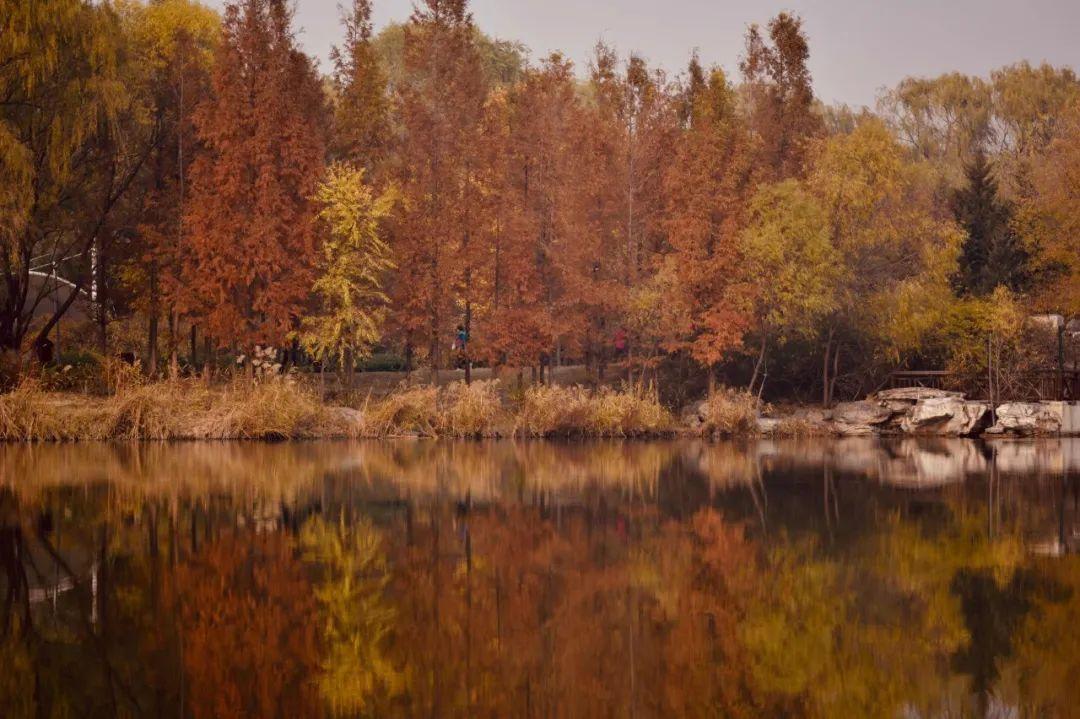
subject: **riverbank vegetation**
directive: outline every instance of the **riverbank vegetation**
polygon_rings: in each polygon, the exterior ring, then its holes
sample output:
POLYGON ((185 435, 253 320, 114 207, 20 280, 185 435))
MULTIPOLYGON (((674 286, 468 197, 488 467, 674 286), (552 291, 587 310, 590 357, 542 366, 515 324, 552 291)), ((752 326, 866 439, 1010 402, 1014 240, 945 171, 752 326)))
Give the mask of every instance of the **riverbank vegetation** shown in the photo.
POLYGON ((677 423, 653 393, 641 388, 592 390, 581 387, 532 387, 508 394, 497 381, 455 382, 442 387, 406 385, 382 397, 352 397, 352 406, 325 403, 315 390, 290 379, 271 378, 253 383, 243 378, 224 385, 208 386, 201 379, 128 383, 103 397, 49 391, 31 380, 0 396, 0 441, 296 439, 415 437, 660 437, 675 433, 677 423))
MULTIPOLYGON (((0 0, 0 280, 0 386, 9 391, 41 365, 60 373, 87 350, 137 363, 150 379, 237 370, 253 387, 179 398, 215 418, 200 435, 302 436, 324 430, 319 408, 256 383, 256 374, 337 371, 345 383, 376 354, 395 367, 439 372, 528 367, 537 380, 508 420, 488 389, 412 390, 368 412, 377 430, 472 435, 496 425, 534 434, 655 432, 667 419, 648 403, 602 389, 615 363, 630 386, 655 385, 665 406, 681 406, 723 383, 765 400, 835 401, 864 396, 899 368, 949 370, 948 383, 972 393, 1001 395, 1034 369, 1076 367, 1077 348, 1059 320, 1031 322, 1031 315, 1080 313, 1080 192, 1072 170, 1080 153, 1080 81, 1072 69, 1019 62, 982 77, 910 78, 883 92, 875 109, 825 105, 816 97, 808 63, 812 45, 799 17, 786 13, 749 28, 738 68, 705 67, 692 53, 685 69, 663 69, 601 43, 580 67, 558 53, 536 58, 515 42, 488 37, 475 25, 466 0, 420 1, 408 22, 375 30, 370 0, 353 0, 343 13, 344 40, 323 70, 298 48, 289 4, 281 0, 236 0, 220 14, 193 1, 0 0), (544 388, 553 367, 584 364, 592 391, 544 388), (255 396, 277 410, 224 408, 255 396)), ((153 389, 114 401, 115 434, 172 435, 175 415, 155 416, 153 389)), ((11 434, 63 431, 38 418, 28 426, 11 419, 11 434)), ((747 412, 716 418, 718 431, 746 422, 747 412)), ((5 402, 13 408, 33 395, 24 389, 5 402)))

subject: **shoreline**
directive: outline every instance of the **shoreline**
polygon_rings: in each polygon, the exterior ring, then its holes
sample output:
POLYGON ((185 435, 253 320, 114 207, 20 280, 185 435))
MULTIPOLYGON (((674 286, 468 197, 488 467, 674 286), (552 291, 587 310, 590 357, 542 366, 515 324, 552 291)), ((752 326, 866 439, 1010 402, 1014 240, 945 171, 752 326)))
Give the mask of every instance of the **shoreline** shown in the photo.
POLYGON ((988 404, 939 390, 890 390, 860 401, 841 403, 828 410, 806 405, 760 406, 742 394, 727 390, 674 413, 658 404, 654 394, 638 390, 586 389, 580 386, 533 386, 509 398, 497 382, 483 381, 465 385, 403 387, 375 400, 369 396, 351 406, 325 402, 309 389, 287 381, 240 382, 210 387, 195 379, 131 385, 104 396, 65 392, 50 392, 28 383, 0 397, 0 443, 125 441, 162 442, 223 441, 259 441, 473 439, 621 440, 822 438, 829 437, 957 437, 982 439, 1080 436, 1080 404, 1058 402, 1004 403, 991 412, 988 404))

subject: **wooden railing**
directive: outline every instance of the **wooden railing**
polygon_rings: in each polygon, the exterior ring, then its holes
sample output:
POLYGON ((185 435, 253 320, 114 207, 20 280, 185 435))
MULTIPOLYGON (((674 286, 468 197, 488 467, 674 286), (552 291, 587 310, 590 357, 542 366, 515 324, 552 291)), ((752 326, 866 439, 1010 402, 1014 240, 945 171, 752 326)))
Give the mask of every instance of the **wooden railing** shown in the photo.
MULTIPOLYGON (((995 393, 999 401, 1021 401, 1054 400, 1080 401, 1080 370, 1041 369, 1020 374, 1008 387, 1003 387, 995 393)), ((948 389, 956 386, 954 373, 943 370, 904 370, 891 372, 889 384, 891 388, 920 387, 939 389, 948 389)), ((986 386, 981 386, 978 393, 986 395, 986 386)), ((973 396, 974 400, 987 398, 973 396)))

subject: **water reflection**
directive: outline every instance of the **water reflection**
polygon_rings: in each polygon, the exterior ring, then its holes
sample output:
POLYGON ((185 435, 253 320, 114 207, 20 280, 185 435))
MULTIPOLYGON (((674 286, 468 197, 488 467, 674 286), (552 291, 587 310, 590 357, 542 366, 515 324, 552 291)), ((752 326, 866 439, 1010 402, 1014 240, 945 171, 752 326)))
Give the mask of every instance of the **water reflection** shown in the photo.
POLYGON ((731 443, 377 443, 112 445, 98 444, 0 448, 0 703, 4 716, 563 716, 765 716, 848 717, 1070 716, 1080 702, 1073 674, 1080 664, 1080 533, 1080 439, 983 444, 959 440, 852 440, 731 443))

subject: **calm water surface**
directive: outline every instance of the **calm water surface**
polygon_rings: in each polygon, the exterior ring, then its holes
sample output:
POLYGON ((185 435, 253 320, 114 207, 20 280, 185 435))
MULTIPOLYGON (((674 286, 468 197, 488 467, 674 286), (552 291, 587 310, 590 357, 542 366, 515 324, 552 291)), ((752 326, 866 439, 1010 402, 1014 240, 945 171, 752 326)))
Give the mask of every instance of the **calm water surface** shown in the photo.
POLYGON ((1080 440, 993 443, 853 440, 749 443, 361 443, 0 446, 0 716, 371 717, 1075 717, 1080 708, 1080 440))

